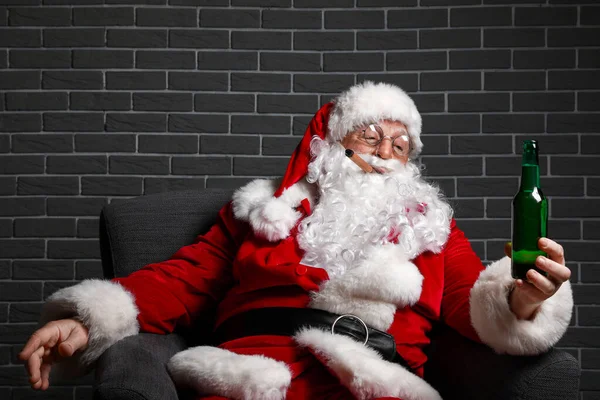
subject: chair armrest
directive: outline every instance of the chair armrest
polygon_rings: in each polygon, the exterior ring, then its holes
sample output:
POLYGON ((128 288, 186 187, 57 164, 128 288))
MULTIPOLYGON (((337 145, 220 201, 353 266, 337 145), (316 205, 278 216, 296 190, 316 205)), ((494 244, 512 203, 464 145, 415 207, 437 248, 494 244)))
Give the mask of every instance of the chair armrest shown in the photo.
POLYGON ((428 362, 425 369, 425 377, 440 393, 444 399, 479 399, 498 400, 502 399, 529 400, 577 400, 579 395, 580 369, 577 360, 567 352, 555 349, 537 356, 521 356, 499 355, 486 346, 469 340, 449 328, 445 328, 436 334, 432 339, 428 362))
POLYGON ((173 355, 187 347, 182 337, 177 334, 161 335, 142 333, 119 341, 104 352, 97 362, 95 375, 94 400, 178 400, 178 394, 165 365, 173 355))

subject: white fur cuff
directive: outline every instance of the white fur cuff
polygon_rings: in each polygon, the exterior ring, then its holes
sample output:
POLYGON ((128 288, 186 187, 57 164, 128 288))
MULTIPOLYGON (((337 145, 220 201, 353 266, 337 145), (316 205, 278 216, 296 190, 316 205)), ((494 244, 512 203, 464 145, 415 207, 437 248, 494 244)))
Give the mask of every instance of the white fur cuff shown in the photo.
POLYGON ((485 268, 470 292, 470 311, 471 321, 481 340, 492 348, 498 353, 506 353, 516 355, 533 355, 542 353, 548 350, 558 342, 565 332, 570 322, 573 305, 572 290, 569 282, 564 282, 555 295, 545 301, 535 316, 533 320, 519 320, 510 309, 508 302, 508 293, 514 283, 511 273, 511 260, 507 256, 485 268))
POLYGON ((135 304, 133 295, 117 283, 104 280, 85 280, 79 284, 59 290, 49 297, 42 310, 41 319, 42 324, 55 320, 76 317, 89 329, 89 339, 88 346, 81 356, 80 362, 85 366, 92 364, 106 349, 116 342, 128 336, 137 334, 139 330, 137 319, 138 310, 135 304))

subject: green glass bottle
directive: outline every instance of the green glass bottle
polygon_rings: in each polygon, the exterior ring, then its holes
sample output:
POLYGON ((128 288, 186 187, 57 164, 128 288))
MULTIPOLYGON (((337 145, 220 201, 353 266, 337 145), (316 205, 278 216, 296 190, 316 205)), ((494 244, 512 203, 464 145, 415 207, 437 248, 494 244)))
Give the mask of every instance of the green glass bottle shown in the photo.
POLYGON ((541 255, 546 256, 547 254, 539 249, 538 244, 539 237, 547 237, 548 203, 540 187, 540 175, 537 140, 526 140, 523 144, 522 173, 520 188, 513 200, 512 251, 512 278, 527 280, 526 274, 529 269, 533 269, 547 277, 546 272, 539 269, 534 265, 536 258, 541 255))

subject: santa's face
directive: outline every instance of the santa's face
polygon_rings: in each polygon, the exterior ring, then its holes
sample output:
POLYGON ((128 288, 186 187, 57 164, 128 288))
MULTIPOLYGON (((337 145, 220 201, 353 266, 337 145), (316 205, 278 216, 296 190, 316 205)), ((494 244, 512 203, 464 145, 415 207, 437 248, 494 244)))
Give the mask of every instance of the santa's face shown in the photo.
POLYGON ((408 163, 410 150, 410 142, 407 127, 401 122, 388 120, 384 120, 374 124, 370 124, 363 127, 359 127, 345 136, 341 143, 346 149, 350 149, 358 154, 374 156, 384 160, 394 159, 404 164, 408 163))

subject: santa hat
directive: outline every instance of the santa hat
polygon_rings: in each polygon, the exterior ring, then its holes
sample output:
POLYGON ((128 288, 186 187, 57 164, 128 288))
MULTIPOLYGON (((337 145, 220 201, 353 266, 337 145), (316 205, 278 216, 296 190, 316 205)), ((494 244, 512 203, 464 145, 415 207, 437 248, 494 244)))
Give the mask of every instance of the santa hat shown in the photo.
POLYGON ((255 231, 271 241, 276 241, 288 236, 290 231, 302 214, 295 210, 305 198, 311 202, 314 197, 314 188, 303 179, 307 174, 311 156, 310 148, 312 140, 316 137, 332 143, 340 141, 350 132, 360 126, 383 120, 399 121, 406 125, 411 143, 410 158, 415 158, 421 152, 423 145, 420 139, 422 120, 417 108, 412 99, 399 87, 391 84, 366 81, 354 86, 342 93, 330 103, 325 104, 315 115, 310 122, 301 141, 292 155, 282 180, 275 183, 263 180, 253 182, 237 191, 234 197, 234 212, 238 218, 250 222, 255 231))

